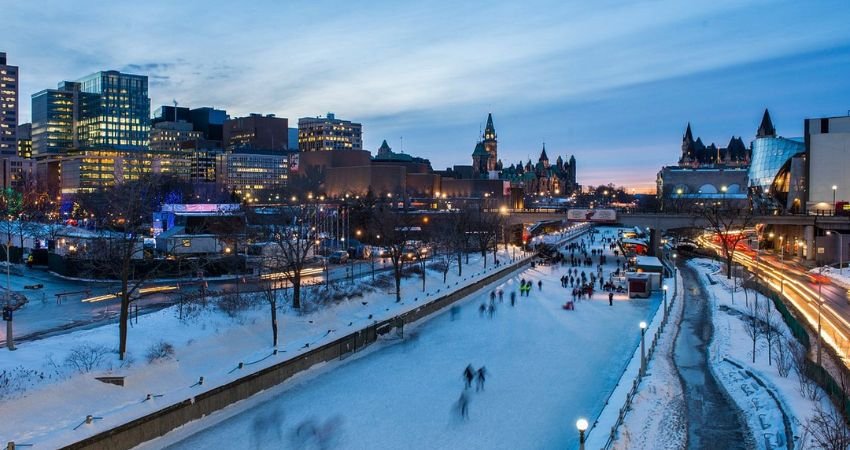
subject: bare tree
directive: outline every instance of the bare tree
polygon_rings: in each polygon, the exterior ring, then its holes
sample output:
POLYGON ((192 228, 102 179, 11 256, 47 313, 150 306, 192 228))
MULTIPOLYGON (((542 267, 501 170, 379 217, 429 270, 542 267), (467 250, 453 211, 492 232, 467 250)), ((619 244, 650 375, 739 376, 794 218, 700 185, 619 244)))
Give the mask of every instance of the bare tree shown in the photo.
POLYGON ((316 223, 319 211, 318 205, 313 203, 280 206, 273 214, 265 214, 268 223, 260 224, 260 240, 264 241, 271 248, 264 250, 263 272, 270 278, 281 278, 289 282, 292 287, 292 308, 301 309, 301 290, 304 271, 313 255, 314 250, 317 246, 319 237, 316 228, 316 223))
POLYGON ((386 249, 386 254, 390 259, 392 266, 396 290, 396 301, 401 302, 401 282, 405 260, 408 253, 414 250, 413 238, 418 234, 419 228, 415 216, 403 210, 396 209, 388 204, 381 204, 375 210, 373 217, 374 234, 381 236, 380 241, 386 249))
POLYGON ((101 232, 87 252, 85 263, 94 275, 116 279, 120 285, 118 294, 120 301, 119 326, 119 359, 124 360, 127 349, 127 338, 131 303, 135 294, 142 285, 157 274, 165 259, 153 259, 152 255, 145 255, 142 238, 148 235, 153 212, 160 206, 173 187, 168 178, 146 173, 138 173, 124 181, 95 195, 88 196, 86 200, 91 211, 97 211, 96 217, 101 232), (136 270, 142 262, 146 264, 143 270, 136 270))
POLYGON ((793 356, 789 348, 788 339, 794 339, 793 337, 789 338, 781 337, 776 341, 776 348, 773 354, 773 359, 776 365, 780 377, 788 377, 793 366, 793 356))
POLYGON ((751 208, 730 208, 725 202, 707 202, 695 207, 695 213, 707 221, 712 233, 719 242, 723 258, 725 259, 727 279, 732 279, 732 263, 738 246, 745 238, 744 230, 754 225, 754 217, 751 208))
POLYGON ((757 300, 752 305, 747 307, 747 311, 743 315, 744 329, 746 333, 752 340, 752 362, 755 363, 756 357, 757 342, 762 334, 763 323, 759 317, 761 314, 761 308, 757 300))
POLYGON ((495 212, 480 211, 477 216, 475 227, 475 233, 477 245, 484 261, 484 265, 486 268, 486 253, 492 249, 494 264, 497 260, 498 237, 502 226, 502 216, 495 212))
POLYGON ((815 414, 807 421, 804 427, 809 437, 814 443, 816 448, 826 450, 845 450, 850 447, 850 429, 847 422, 842 414, 833 408, 824 408, 819 404, 815 404, 815 414))
POLYGON ((273 346, 277 348, 278 342, 278 332, 277 309, 278 292, 275 288, 273 280, 265 280, 261 286, 261 295, 263 299, 269 306, 273 341, 273 346))

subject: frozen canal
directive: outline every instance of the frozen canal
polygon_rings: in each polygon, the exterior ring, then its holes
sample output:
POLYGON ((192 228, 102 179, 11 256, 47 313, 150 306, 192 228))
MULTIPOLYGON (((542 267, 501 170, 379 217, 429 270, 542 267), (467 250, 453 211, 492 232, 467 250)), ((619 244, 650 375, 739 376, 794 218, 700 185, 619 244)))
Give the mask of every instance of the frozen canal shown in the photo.
POLYGON ((594 300, 581 300, 573 312, 560 308, 571 291, 561 288, 558 280, 566 268, 539 266, 492 286, 504 290, 505 296, 493 318, 479 316, 478 305, 489 301, 489 288, 459 303, 461 311, 454 320, 448 311, 414 328, 407 328, 405 340, 390 342, 314 375, 300 378, 178 430, 143 447, 181 449, 216 448, 322 448, 375 449, 420 448, 553 449, 578 448, 575 420, 581 416, 594 420, 639 341, 638 322, 646 320, 659 303, 658 298, 637 300, 619 294, 611 307, 606 294, 596 292, 594 300), (484 392, 470 391, 469 420, 461 420, 455 405, 463 389, 462 372, 469 363, 476 368, 485 365, 489 373, 484 392), (321 446, 295 439, 297 427, 306 421, 316 426, 325 441, 321 446), (517 307, 510 307, 509 294, 523 277, 535 281, 534 289, 529 297, 517 297, 517 307), (537 280, 543 280, 543 291, 537 290, 537 280))

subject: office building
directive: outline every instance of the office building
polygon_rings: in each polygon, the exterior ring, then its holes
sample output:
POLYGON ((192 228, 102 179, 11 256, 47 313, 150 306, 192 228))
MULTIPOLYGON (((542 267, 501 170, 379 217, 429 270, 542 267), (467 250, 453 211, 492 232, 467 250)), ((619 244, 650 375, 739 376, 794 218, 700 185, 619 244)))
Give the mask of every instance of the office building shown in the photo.
POLYGON ((17 156, 24 158, 32 158, 32 128, 30 123, 26 123, 18 126, 17 129, 17 156))
POLYGON ((806 119, 804 123, 805 145, 808 166, 806 179, 808 196, 806 204, 806 212, 820 214, 831 214, 837 204, 842 205, 850 201, 850 179, 848 175, 850 171, 850 116, 806 119))
POLYGON ((160 121, 153 124, 150 133, 150 149, 152 153, 175 156, 183 154, 182 149, 182 144, 189 141, 197 140, 202 138, 202 132, 194 130, 191 123, 184 121, 177 122, 169 121, 160 121))
POLYGON ((74 82, 61 82, 57 88, 40 91, 32 96, 32 108, 33 156, 39 158, 65 154, 72 150, 101 149, 135 152, 147 150, 149 142, 150 116, 150 101, 148 97, 147 77, 122 73, 115 71, 101 71, 74 82))
POLYGON ((225 110, 221 110, 209 107, 203 107, 190 110, 189 115, 189 120, 193 125, 193 129, 202 133, 203 138, 207 140, 218 141, 223 141, 223 126, 225 122, 230 119, 225 110))
POLYGON ((79 100, 80 94, 78 83, 64 82, 59 84, 58 89, 46 89, 32 95, 32 122, 31 129, 33 157, 41 159, 65 154, 78 147, 76 128, 80 104, 79 100))
POLYGON ((9 155, 5 156, 0 156, 0 187, 5 188, 11 188, 21 192, 30 191, 36 189, 36 165, 34 160, 20 157, 16 155, 9 155))
POLYGON ((288 120, 284 118, 277 118, 272 114, 266 115, 252 114, 247 117, 236 118, 225 121, 223 127, 224 148, 229 151, 256 150, 284 153, 288 150, 288 120))
POLYGON ((253 203, 258 202, 263 203, 279 200, 280 191, 288 184, 289 152, 247 150, 243 151, 221 153, 216 156, 216 181, 223 188, 235 194, 244 201, 253 203))
POLYGON ((302 118, 298 119, 298 147, 301 152, 344 150, 362 150, 362 124, 340 119, 336 119, 334 114, 328 113, 326 117, 302 118))
POLYGON ((18 123, 19 79, 19 70, 17 66, 8 65, 7 60, 6 53, 0 51, 0 155, 17 155, 17 137, 16 135, 18 123))

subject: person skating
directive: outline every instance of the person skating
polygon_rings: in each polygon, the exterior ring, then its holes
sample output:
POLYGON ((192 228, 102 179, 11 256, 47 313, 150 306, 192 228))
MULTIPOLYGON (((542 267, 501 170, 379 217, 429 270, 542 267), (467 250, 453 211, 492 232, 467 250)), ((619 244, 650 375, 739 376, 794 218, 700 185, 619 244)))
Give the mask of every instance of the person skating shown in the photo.
POLYGON ((542 291, 542 280, 539 280, 538 283, 539 290, 542 291))
POLYGON ((465 382, 465 388, 470 388, 475 375, 475 371, 471 364, 466 367, 466 368, 463 373, 463 375, 465 382))
POLYGON ((486 369, 483 365, 482 367, 478 369, 476 375, 477 375, 476 380, 476 391, 483 391, 484 389, 485 380, 486 376, 486 369))
POLYGON ((511 307, 515 306, 516 298, 516 294, 515 292, 511 292, 510 297, 511 307))
POLYGON ((499 289, 498 291, 498 295, 499 303, 502 303, 503 301, 503 294, 504 296, 503 290, 499 289))
POLYGON ((613 306, 613 299, 614 295, 613 292, 609 292, 609 306, 613 306))
POLYGON ((469 417, 468 412, 469 398, 465 390, 463 390, 457 402, 459 411, 462 419, 468 419, 469 417))
POLYGON ((482 303, 479 308, 479 313, 481 317, 483 317, 486 311, 486 307, 484 303, 482 303))

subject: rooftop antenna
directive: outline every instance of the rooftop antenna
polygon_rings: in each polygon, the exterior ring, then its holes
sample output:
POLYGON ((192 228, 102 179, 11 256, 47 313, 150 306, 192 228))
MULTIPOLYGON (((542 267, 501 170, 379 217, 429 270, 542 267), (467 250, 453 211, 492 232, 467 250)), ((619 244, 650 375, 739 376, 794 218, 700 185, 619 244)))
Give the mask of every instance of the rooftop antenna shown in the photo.
POLYGON ((403 142, 403 136, 400 136, 400 148, 401 146, 400 152, 403 153, 404 153, 403 142))
POLYGON ((177 109, 178 103, 175 98, 174 100, 173 98, 174 110, 174 122, 177 122, 177 109))

